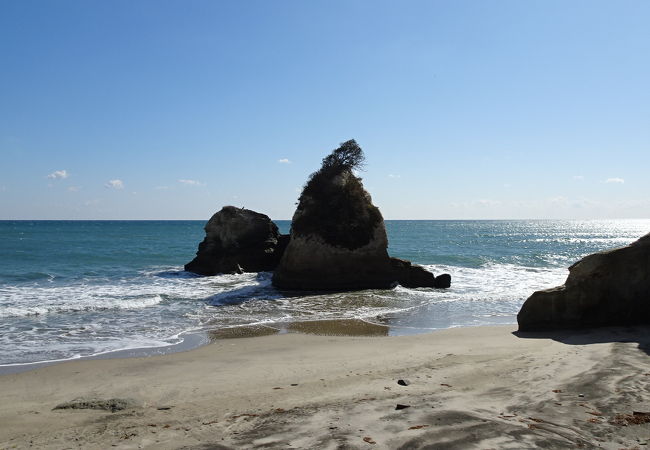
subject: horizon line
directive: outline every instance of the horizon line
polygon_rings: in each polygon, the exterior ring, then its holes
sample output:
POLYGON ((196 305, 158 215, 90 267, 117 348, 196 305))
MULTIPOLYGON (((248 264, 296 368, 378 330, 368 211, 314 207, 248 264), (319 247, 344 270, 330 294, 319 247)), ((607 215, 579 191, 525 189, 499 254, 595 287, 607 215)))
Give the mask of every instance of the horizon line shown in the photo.
MULTIPOLYGON (((622 218, 536 218, 533 217, 529 218, 447 218, 425 219, 393 219, 384 219, 384 221, 532 221, 555 221, 559 220, 568 221, 587 221, 610 220, 650 220, 650 217, 622 218)), ((155 221, 159 222, 164 221, 172 222, 187 221, 208 221, 209 219, 104 219, 49 219, 6 219, 0 218, 0 222, 27 222, 50 221, 56 221, 61 222, 68 221, 75 221, 79 222, 88 221, 111 221, 134 222, 151 222, 155 221)), ((292 219, 279 219, 271 218, 272 221, 292 221, 292 219)))

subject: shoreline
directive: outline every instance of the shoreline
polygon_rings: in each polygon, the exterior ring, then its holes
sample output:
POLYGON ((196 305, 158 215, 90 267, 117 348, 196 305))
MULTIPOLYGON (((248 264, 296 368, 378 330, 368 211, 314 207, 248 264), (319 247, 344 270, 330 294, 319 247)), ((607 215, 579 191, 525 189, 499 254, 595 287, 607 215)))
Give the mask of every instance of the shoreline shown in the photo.
POLYGON ((210 340, 205 333, 197 332, 187 332, 182 334, 187 336, 180 342, 163 346, 149 347, 140 347, 121 349, 108 351, 90 355, 61 359, 30 362, 22 363, 0 364, 0 376, 10 374, 17 374, 45 367, 77 361, 130 358, 144 357, 169 354, 196 349, 209 344, 210 340))
POLYGON ((244 339, 262 336, 277 336, 289 333, 293 333, 322 336, 373 336, 377 337, 406 336, 433 333, 447 329, 476 327, 481 325, 465 325, 434 329, 430 329, 415 327, 393 327, 362 319, 319 319, 310 321, 280 322, 272 322, 262 325, 243 325, 213 330, 189 331, 181 333, 182 341, 166 345, 147 347, 138 347, 112 350, 90 355, 54 360, 49 360, 20 363, 0 364, 0 375, 21 373, 40 368, 75 361, 106 359, 134 358, 164 355, 193 350, 223 339, 244 339), (390 331, 397 329, 409 329, 413 332, 391 335, 390 331))
POLYGON ((87 448, 184 448, 188 449, 229 448, 421 448, 435 443, 441 448, 514 448, 582 446, 608 448, 631 447, 650 440, 647 425, 619 425, 635 411, 650 411, 650 340, 650 327, 620 328, 567 332, 514 334, 514 326, 450 328, 420 335, 382 337, 321 336, 293 333, 237 339, 222 339, 192 350, 148 357, 74 360, 21 373, 0 375, 0 448, 58 448, 76 446, 87 448), (125 401, 124 410, 54 409, 57 405, 80 398, 95 401, 125 401), (408 380, 405 386, 396 381, 408 380))

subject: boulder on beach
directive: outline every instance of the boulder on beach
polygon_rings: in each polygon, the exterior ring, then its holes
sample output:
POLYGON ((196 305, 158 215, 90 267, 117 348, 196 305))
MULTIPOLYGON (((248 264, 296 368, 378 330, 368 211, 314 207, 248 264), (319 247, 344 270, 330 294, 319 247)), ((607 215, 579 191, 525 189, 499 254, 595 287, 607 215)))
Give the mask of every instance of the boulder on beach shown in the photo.
POLYGON ((597 253, 587 256, 570 267, 568 277, 564 285, 550 289, 533 293, 523 305, 517 317, 520 331, 531 331, 606 326, 623 326, 650 323, 650 233, 625 247, 597 253))
POLYGON ((189 263, 185 265, 185 270, 203 275, 214 275, 220 273, 234 273, 268 271, 273 270, 277 265, 288 242, 288 235, 281 235, 277 227, 268 216, 248 209, 225 206, 218 212, 214 214, 205 226, 206 237, 199 245, 196 257, 189 263))

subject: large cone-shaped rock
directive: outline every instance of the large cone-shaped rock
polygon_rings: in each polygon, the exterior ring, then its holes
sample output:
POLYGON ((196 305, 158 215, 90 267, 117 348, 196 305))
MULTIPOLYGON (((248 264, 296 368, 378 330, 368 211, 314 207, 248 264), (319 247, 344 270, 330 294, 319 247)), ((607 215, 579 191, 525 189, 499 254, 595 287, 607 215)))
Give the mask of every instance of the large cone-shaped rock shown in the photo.
POLYGON ((601 252, 587 256, 569 268, 569 275, 564 285, 552 289, 536 292, 526 300, 517 317, 520 331, 529 331, 604 326, 618 326, 650 323, 650 233, 627 247, 601 252))
POLYGON ((189 263, 185 265, 185 270, 203 275, 213 275, 219 273, 231 273, 269 271, 274 269, 277 265, 288 240, 288 236, 280 235, 277 227, 268 216, 247 209, 225 206, 218 212, 214 214, 205 226, 206 237, 199 245, 197 256, 189 263))
POLYGON ((387 288, 396 285, 397 278, 391 266, 387 250, 387 237, 383 219, 378 208, 372 204, 370 196, 364 189, 360 179, 353 174, 352 169, 362 163, 363 157, 360 147, 352 140, 342 144, 340 148, 324 159, 322 168, 311 176, 300 197, 297 209, 293 217, 290 241, 273 277, 273 284, 278 288, 309 290, 348 290, 370 288, 387 288))

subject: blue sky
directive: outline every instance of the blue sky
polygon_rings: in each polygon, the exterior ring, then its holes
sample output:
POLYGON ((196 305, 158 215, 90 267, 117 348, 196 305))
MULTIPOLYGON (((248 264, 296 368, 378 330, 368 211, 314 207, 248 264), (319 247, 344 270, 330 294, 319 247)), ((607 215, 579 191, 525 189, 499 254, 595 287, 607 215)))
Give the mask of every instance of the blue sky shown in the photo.
POLYGON ((258 210, 276 219, 290 219, 301 187, 326 154, 344 140, 355 138, 367 154, 364 184, 387 219, 596 218, 650 218, 650 1, 231 1, 58 1, 0 0, 0 219, 206 219, 226 203, 258 210))

